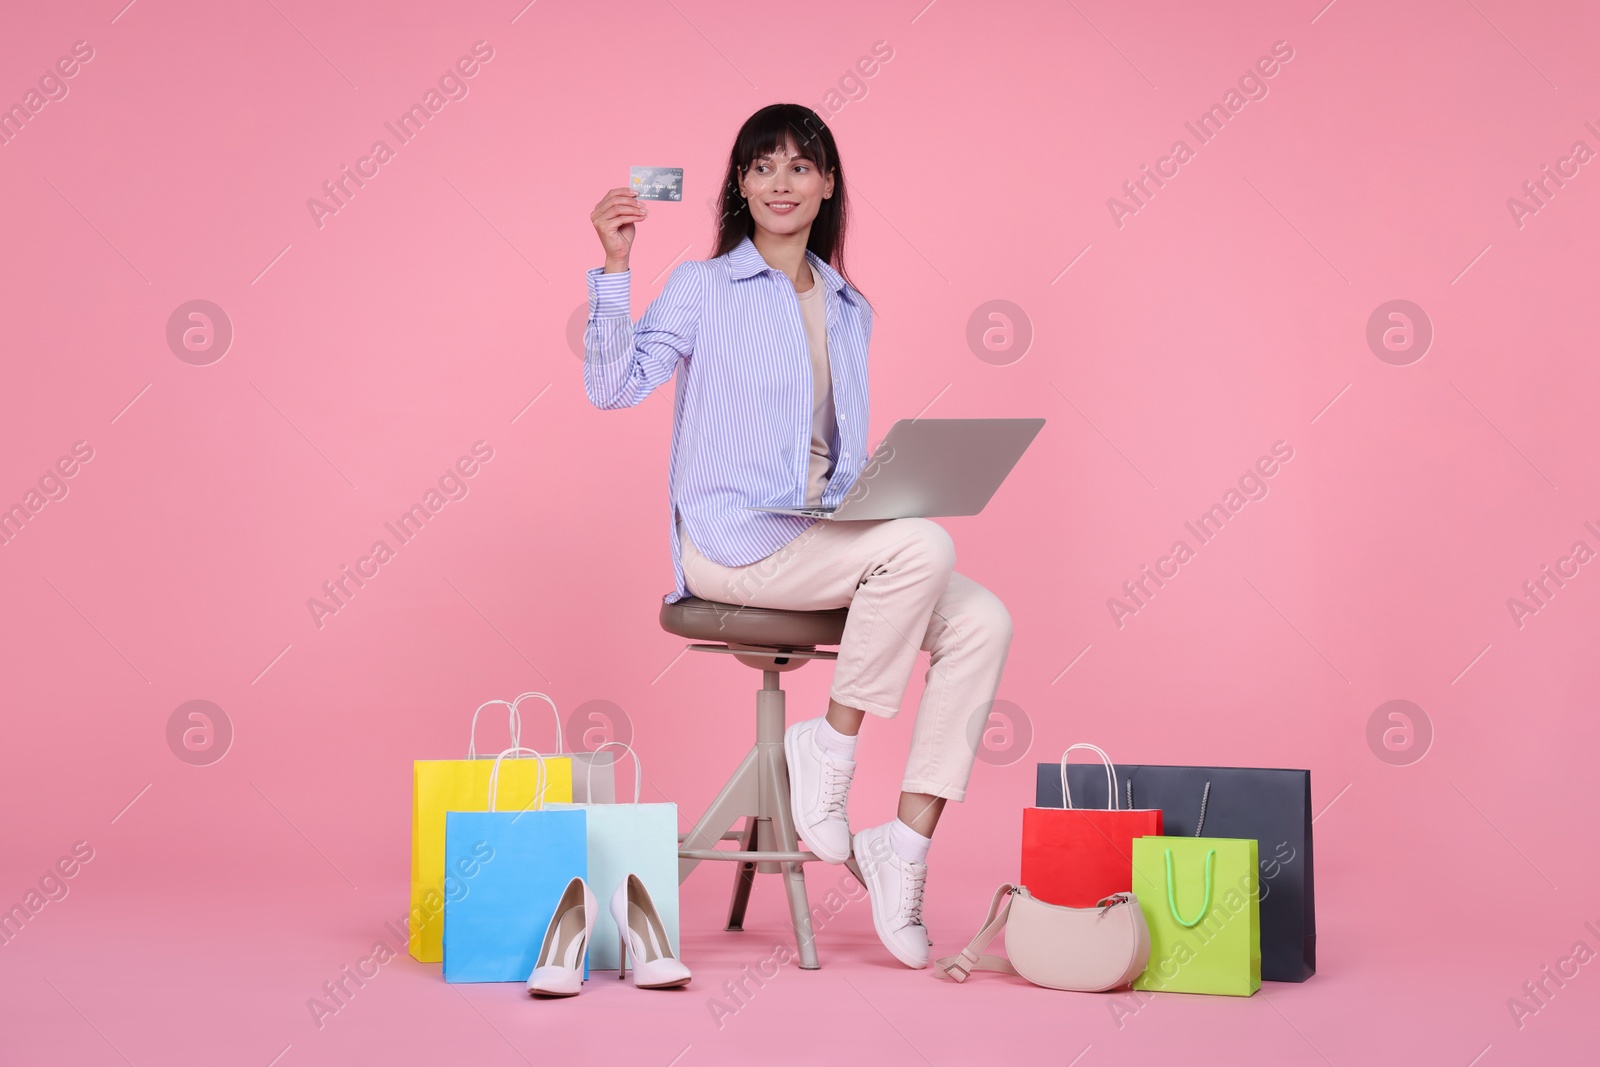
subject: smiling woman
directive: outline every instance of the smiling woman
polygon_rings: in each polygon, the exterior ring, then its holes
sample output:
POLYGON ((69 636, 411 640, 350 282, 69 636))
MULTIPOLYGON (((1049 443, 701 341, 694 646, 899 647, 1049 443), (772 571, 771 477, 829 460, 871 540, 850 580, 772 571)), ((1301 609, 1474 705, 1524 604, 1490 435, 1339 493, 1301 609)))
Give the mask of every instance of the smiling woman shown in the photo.
POLYGON ((830 522, 759 509, 808 506, 831 512, 862 477, 868 460, 868 362, 873 310, 842 268, 847 212, 846 179, 833 133, 817 113, 798 104, 773 104, 752 114, 735 136, 724 176, 713 258, 679 263, 636 326, 630 319, 631 247, 648 210, 629 187, 610 189, 590 214, 605 253, 605 265, 586 272, 591 313, 585 339, 584 387, 594 407, 632 408, 677 374, 668 492, 675 587, 665 603, 701 597, 716 610, 735 594, 741 606, 796 611, 848 608, 826 714, 790 725, 784 735, 792 820, 811 853, 832 864, 856 858, 870 899, 874 928, 890 954, 911 968, 927 966, 930 944, 920 914, 930 840, 946 801, 964 799, 976 756, 967 724, 992 706, 1011 641, 1012 619, 998 596, 954 569, 955 551, 949 532, 927 517, 830 522), (846 811, 857 734, 866 718, 897 716, 920 649, 931 654, 896 817, 852 835, 846 811))

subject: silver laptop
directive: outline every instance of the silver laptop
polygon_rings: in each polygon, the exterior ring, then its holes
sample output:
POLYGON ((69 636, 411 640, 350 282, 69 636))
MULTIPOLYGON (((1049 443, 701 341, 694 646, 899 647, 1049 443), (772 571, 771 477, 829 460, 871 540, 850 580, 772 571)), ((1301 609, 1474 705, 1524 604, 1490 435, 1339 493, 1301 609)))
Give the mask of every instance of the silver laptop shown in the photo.
POLYGON ((851 520, 975 515, 984 508, 1045 423, 1043 418, 995 418, 991 419, 913 419, 896 421, 842 501, 836 507, 747 507, 752 510, 822 519, 851 520))

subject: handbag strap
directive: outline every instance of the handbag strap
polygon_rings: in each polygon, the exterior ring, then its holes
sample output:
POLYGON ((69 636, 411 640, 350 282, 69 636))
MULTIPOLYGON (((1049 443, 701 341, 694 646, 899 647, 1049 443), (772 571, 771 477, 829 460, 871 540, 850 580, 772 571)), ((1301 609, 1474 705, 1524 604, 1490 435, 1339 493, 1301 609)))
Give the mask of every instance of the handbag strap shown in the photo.
POLYGON ((1007 883, 996 890, 982 928, 963 951, 957 955, 938 959, 934 962, 939 973, 961 983, 974 971, 981 970, 1018 974, 1011 962, 1003 957, 983 954, 983 951, 1006 924, 1009 918, 1012 894, 1018 890, 1017 886, 1007 883))

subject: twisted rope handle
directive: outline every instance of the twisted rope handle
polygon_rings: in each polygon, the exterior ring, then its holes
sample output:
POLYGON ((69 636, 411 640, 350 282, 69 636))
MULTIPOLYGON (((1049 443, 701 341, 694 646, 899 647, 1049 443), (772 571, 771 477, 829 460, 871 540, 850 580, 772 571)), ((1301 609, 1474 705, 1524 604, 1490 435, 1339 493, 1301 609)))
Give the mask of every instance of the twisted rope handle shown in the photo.
POLYGON ((1200 812, 1195 831, 1193 836, 1198 837, 1202 835, 1203 826, 1205 821, 1210 792, 1212 783, 1207 780, 1203 792, 1200 812))
MULTIPOLYGON (((1201 837, 1206 816, 1212 783, 1208 779, 1203 790, 1200 812, 1195 831, 1192 836, 1201 837)), ((1133 790, 1132 776, 1124 781, 1126 797, 1126 807, 1129 811, 1134 809, 1133 796, 1133 790)))

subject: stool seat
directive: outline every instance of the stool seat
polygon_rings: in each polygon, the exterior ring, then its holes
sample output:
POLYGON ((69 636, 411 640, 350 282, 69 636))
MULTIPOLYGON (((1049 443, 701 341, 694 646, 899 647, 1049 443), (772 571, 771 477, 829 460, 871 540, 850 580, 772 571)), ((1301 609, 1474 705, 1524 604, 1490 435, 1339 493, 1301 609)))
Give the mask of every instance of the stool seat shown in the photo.
POLYGON ((660 612, 660 625, 667 632, 691 639, 730 642, 737 644, 789 649, 840 644, 848 612, 847 608, 812 611, 796 611, 722 603, 686 596, 675 603, 663 603, 660 612))

